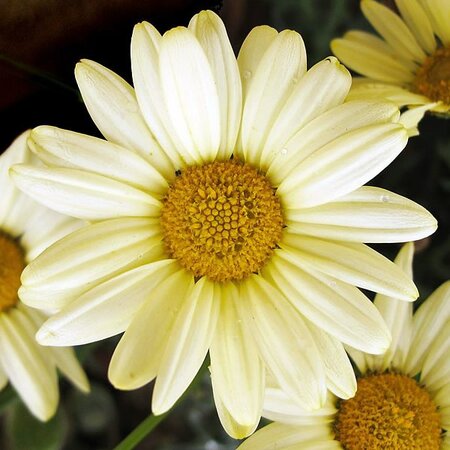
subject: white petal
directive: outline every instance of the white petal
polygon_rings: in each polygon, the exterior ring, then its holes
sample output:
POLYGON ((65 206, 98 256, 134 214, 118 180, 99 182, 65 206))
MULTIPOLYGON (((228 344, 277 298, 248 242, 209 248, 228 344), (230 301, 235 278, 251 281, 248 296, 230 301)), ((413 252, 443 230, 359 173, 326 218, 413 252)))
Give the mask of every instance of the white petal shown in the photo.
MULTIPOLYGON (((145 21, 134 26, 131 44, 131 62, 133 79, 137 100, 143 116, 149 128, 161 147, 172 162, 175 168, 180 168, 184 163, 181 154, 182 146, 177 137, 173 126, 170 121, 162 91, 162 87, 159 72, 159 51, 161 36, 154 26, 145 21)), ((176 175, 172 172, 171 176, 176 175)))
POLYGON ((327 399, 327 403, 322 408, 312 411, 308 411, 303 409, 296 403, 279 387, 268 387, 265 391, 264 406, 263 415, 270 420, 299 426, 308 425, 317 425, 329 423, 334 420, 334 415, 337 411, 334 405, 335 400, 334 396, 330 394, 327 399))
POLYGON ((192 32, 182 27, 178 27, 166 32, 162 38, 160 49, 160 77, 170 119, 174 125, 174 129, 192 160, 198 163, 215 160, 220 142, 220 116, 218 96, 212 72, 206 55, 192 32))
POLYGON ((384 99, 393 102, 400 107, 407 105, 421 105, 429 103, 428 97, 414 93, 395 85, 376 81, 360 77, 354 77, 353 80, 352 87, 347 97, 347 101, 362 100, 368 101, 369 99, 376 100, 384 99))
POLYGON ((313 339, 301 316, 286 300, 279 292, 260 276, 252 275, 241 284, 241 301, 239 302, 240 314, 251 329, 263 360, 275 377, 279 385, 296 401, 306 409, 313 409, 320 408, 324 403, 326 390, 324 369, 313 339))
POLYGON ((450 45, 450 29, 449 25, 450 21, 450 5, 448 0, 421 0, 421 4, 424 9, 427 13, 428 17, 430 20, 434 31, 438 36, 444 45, 450 45))
POLYGON ((159 195, 165 194, 168 186, 161 174, 157 171, 144 159, 134 152, 104 140, 78 133, 53 127, 41 126, 34 129, 30 136, 29 143, 32 149, 45 164, 52 167, 62 167, 83 170, 113 179, 149 193, 159 195))
POLYGON ((210 350, 211 366, 211 376, 214 395, 214 399, 219 398, 223 406, 227 411, 230 420, 222 423, 228 434, 237 439, 241 439, 251 434, 255 429, 260 419, 262 406, 264 383, 264 368, 255 343, 252 336, 240 318, 236 305, 240 300, 238 290, 232 282, 222 286, 221 311, 210 350))
POLYGON ((305 322, 313 337, 315 343, 324 363, 327 385, 328 389, 335 395, 340 398, 345 399, 351 398, 355 395, 357 386, 354 371, 352 366, 341 342, 337 339, 323 331, 321 329, 310 322, 305 322))
POLYGON ((241 144, 246 161, 253 163, 258 163, 261 152, 268 134, 283 107, 295 88, 297 83, 306 71, 306 53, 303 41, 300 35, 294 31, 284 30, 275 38, 265 53, 258 65, 247 94, 243 109, 241 136, 241 144))
POLYGON ((349 68, 367 77, 386 82, 391 83, 399 84, 412 82, 414 77, 413 73, 407 66, 390 54, 385 53, 371 44, 359 42, 349 38, 345 37, 331 40, 331 48, 334 54, 349 68))
POLYGON ((336 447, 333 442, 337 443, 333 438, 332 426, 325 424, 321 425, 301 426, 290 425, 279 423, 272 423, 259 430, 239 446, 237 450, 292 450, 309 449, 319 450, 314 445, 315 441, 324 443, 323 450, 328 449, 332 450, 340 447, 336 447))
POLYGON ((284 148, 286 143, 306 124, 330 109, 342 103, 347 95, 351 84, 351 76, 347 69, 334 57, 330 57, 313 66, 297 83, 294 90, 282 107, 276 118, 275 122, 266 139, 262 152, 260 164, 264 171, 268 167, 272 159, 284 148))
POLYGON ((415 313, 413 319, 413 335, 409 351, 405 365, 405 371, 413 376, 421 371, 425 359, 434 340, 445 328, 446 324, 450 317, 450 281, 447 281, 434 291, 427 300, 426 299, 415 313))
POLYGON ((40 347, 34 339, 35 325, 21 311, 15 309, 8 313, 0 315, 0 358, 1 364, 11 383, 32 413, 41 420, 45 421, 54 415, 59 401, 59 396, 55 366, 51 364, 46 354, 47 350, 40 347))
POLYGON ((290 230, 294 233, 319 237, 336 240, 372 243, 403 242, 420 239, 430 235, 437 229, 437 221, 429 212, 419 205, 406 198, 380 188, 364 186, 334 201, 312 208, 285 210, 285 217, 290 230))
POLYGON ((38 213, 32 215, 27 222, 26 229, 20 238, 20 242, 26 252, 26 261, 29 262, 36 258, 44 250, 52 244, 67 235, 87 224, 83 221, 65 216, 50 210, 44 207, 40 207, 38 213))
POLYGON ((57 309, 68 304, 72 300, 103 281, 128 270, 160 258, 162 248, 157 228, 151 219, 133 218, 112 220, 90 225, 78 230, 54 244, 46 250, 25 269, 22 274, 22 286, 19 292, 22 301, 37 308, 57 309))
POLYGON ((242 102, 242 91, 240 75, 236 60, 222 20, 213 11, 202 11, 194 16, 189 24, 189 28, 193 31, 205 52, 211 67, 219 98, 221 126, 221 142, 217 157, 221 159, 228 159, 232 153, 235 146, 241 118, 242 102))
POLYGON ((358 349, 372 353, 381 353, 386 350, 390 342, 389 333, 380 315, 369 299, 356 288, 311 270, 308 266, 298 264, 301 258, 296 258, 294 264, 287 262, 292 256, 282 251, 277 251, 263 271, 263 275, 284 294, 299 312, 317 326, 341 341, 358 349))
POLYGON ((122 146, 136 151, 151 162, 154 167, 164 175, 172 174, 175 170, 171 162, 154 139, 146 125, 141 114, 134 90, 126 81, 110 70, 94 61, 84 60, 76 65, 75 76, 85 104, 93 120, 106 139, 122 146))
POLYGON ((373 34, 368 32, 357 30, 351 30, 345 33, 344 38, 353 42, 358 43, 371 49, 375 50, 380 53, 391 56, 392 58, 410 71, 415 72, 418 67, 418 63, 412 60, 406 54, 400 54, 381 38, 380 38, 373 34))
MULTIPOLYGON (((381 357, 368 357, 368 366, 370 370, 384 371, 391 366, 402 368, 409 348, 411 336, 413 307, 411 303, 400 301, 394 298, 379 294, 375 297, 374 304, 380 312, 391 333, 392 339, 391 343, 387 351, 381 357)), ((412 264, 414 252, 414 245, 410 243, 404 245, 394 261, 408 276, 412 278, 412 264)))
POLYGON ((295 171, 290 174, 279 186, 278 193, 281 197, 285 207, 292 208, 316 206, 331 201, 360 187, 379 173, 394 160, 407 144, 407 133, 403 126, 396 124, 378 124, 359 129, 345 135, 331 142, 315 152, 297 166, 295 171))
POLYGON ((3 227, 5 219, 8 215, 10 209, 14 204, 15 199, 19 193, 9 175, 9 170, 12 165, 25 162, 30 158, 27 146, 27 141, 30 131, 28 130, 20 135, 0 156, 0 190, 2 198, 0 205, 0 225, 3 227))
POLYGON ((373 0, 362 0, 361 7, 363 13, 372 25, 383 37, 392 48, 400 55, 404 55, 421 63, 425 59, 426 55, 419 45, 411 32, 402 19, 389 8, 373 0))
POLYGON ((155 415, 161 414, 169 410, 189 386, 203 363, 211 343, 219 314, 220 302, 220 292, 213 282, 204 277, 197 282, 177 313, 174 323, 161 359, 152 399, 152 409, 155 415))
POLYGON ((160 202, 151 195, 126 184, 103 176, 85 172, 81 170, 60 168, 41 168, 24 165, 15 165, 10 172, 17 186, 32 198, 51 209, 67 215, 93 221, 123 216, 158 216, 161 206, 160 202))
POLYGON ((42 326, 37 335, 38 342, 43 345, 78 345, 98 341, 119 334, 127 329, 142 304, 150 299, 155 288, 177 270, 177 266, 172 260, 164 260, 141 266, 117 276, 88 291, 58 313, 54 315, 42 326))
POLYGON ((346 103, 335 107, 321 115, 307 124, 287 142, 274 158, 267 172, 267 176, 271 179, 275 186, 279 185, 302 161, 317 150, 338 138, 357 129, 365 126, 398 121, 400 113, 397 107, 390 103, 383 103, 373 100, 360 100, 346 103))
MULTIPOLYGON (((435 391, 445 386, 450 384, 450 317, 436 336, 428 349, 421 369, 420 378, 421 382, 425 383, 430 390, 435 391)), ((450 403, 450 397, 447 402, 450 403)))
POLYGON ((296 265, 303 266, 302 262, 319 271, 350 284, 401 299, 407 301, 414 301, 418 296, 418 292, 412 280, 395 264, 369 247, 362 244, 323 240, 310 237, 304 237, 285 233, 280 248, 289 249, 288 255, 296 265))
POLYGON ((193 278, 183 268, 162 282, 154 290, 152 297, 146 301, 133 320, 117 346, 110 363, 108 376, 112 384, 119 389, 135 389, 144 385, 156 377, 174 323, 179 310, 186 301, 193 285, 193 278))
POLYGON ((258 67, 263 57, 267 50, 278 35, 278 32, 273 28, 263 24, 252 29, 245 39, 240 49, 237 60, 239 67, 241 76, 242 84, 243 98, 245 99, 253 80, 258 67))
POLYGON ((436 42, 431 24, 425 12, 425 11, 417 0, 394 0, 401 14, 403 19, 413 34, 417 41, 426 52, 430 54, 433 53, 436 48, 436 42))
MULTIPOLYGON (((72 348, 59 348, 49 347, 47 353, 54 364, 74 385, 84 392, 89 392, 90 389, 88 380, 86 375, 77 359, 76 355, 72 348)), ((35 325, 34 331, 40 327, 44 323, 46 316, 40 312, 27 307, 21 303, 19 307, 35 325)))
POLYGON ((440 104, 438 103, 427 103, 427 104, 420 106, 412 108, 402 113, 399 122, 403 124, 408 131, 408 136, 410 137, 415 136, 419 134, 418 125, 424 116, 426 112, 434 108, 440 104))

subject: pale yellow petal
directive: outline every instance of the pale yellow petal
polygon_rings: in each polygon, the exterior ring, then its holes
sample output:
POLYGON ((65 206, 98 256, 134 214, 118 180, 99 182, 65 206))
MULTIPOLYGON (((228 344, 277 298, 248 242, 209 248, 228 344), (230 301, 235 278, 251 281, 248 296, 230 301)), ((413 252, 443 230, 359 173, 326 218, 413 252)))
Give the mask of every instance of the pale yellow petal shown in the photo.
POLYGON ((304 44, 300 35, 294 31, 284 30, 275 38, 263 56, 252 79, 243 107, 241 131, 241 143, 244 156, 246 161, 257 164, 268 133, 278 115, 295 88, 297 83, 306 71, 306 53, 304 44))
POLYGON ((66 345, 79 345, 97 341, 116 335, 126 330, 144 302, 151 300, 153 292, 161 283, 178 269, 178 265, 170 260, 163 260, 141 266, 128 271, 100 284, 82 295, 58 313, 49 318, 36 335, 39 344, 57 346, 66 345))
POLYGON ((417 41, 426 52, 430 54, 433 53, 436 48, 436 42, 431 24, 423 8, 418 0, 394 0, 400 12, 403 19, 413 34, 417 41))
POLYGON ((414 77, 413 72, 390 54, 385 53, 379 49, 367 43, 357 42, 352 39, 349 39, 345 37, 331 40, 331 49, 338 59, 349 68, 360 74, 373 79, 400 85, 404 83, 408 83, 412 81, 414 77))
POLYGON ((335 57, 329 57, 312 67, 296 84, 291 95, 284 103, 274 122, 273 126, 269 132, 264 144, 259 164, 264 171, 268 168, 272 159, 284 149, 287 142, 304 126, 320 115, 343 102, 348 93, 351 83, 351 76, 345 67, 339 63, 335 57))
POLYGON ((93 221, 124 216, 142 216, 154 217, 160 214, 161 202, 151 195, 122 182, 99 175, 76 169, 35 167, 30 165, 14 165, 10 172, 17 186, 33 199, 49 208, 70 216, 93 221))
POLYGON ((317 449, 308 445, 318 441, 326 444, 322 448, 331 450, 336 448, 333 442, 337 443, 333 438, 332 426, 325 424, 321 425, 299 426, 278 423, 272 423, 259 430, 239 446, 237 450, 284 450, 317 449))
POLYGON ((14 309, 9 314, 0 314, 0 362, 11 383, 33 415, 43 421, 50 419, 55 413, 59 399, 59 395, 55 365, 51 362, 46 354, 47 350, 40 347, 34 339, 36 328, 29 318, 21 311, 14 309))
POLYGON ((240 71, 242 82, 243 98, 245 99, 250 86, 253 81, 254 75, 265 53, 279 33, 273 28, 263 24, 252 29, 245 39, 240 49, 237 60, 240 71))
POLYGON ((432 293, 421 305, 414 315, 412 336, 409 352, 406 359, 405 366, 405 371, 413 376, 420 372, 431 345, 438 335, 446 329, 448 321, 450 317, 450 281, 447 281, 432 293))
POLYGON ((345 103, 329 110, 307 124, 293 136, 273 158, 266 175, 271 179, 275 186, 279 185, 287 176, 293 172, 302 161, 319 149, 340 137, 365 126, 397 121, 400 114, 398 108, 390 103, 381 103, 376 100, 359 100, 345 103))
POLYGON ((296 235, 285 233, 279 247, 287 250, 292 262, 302 267, 303 263, 317 270, 347 283, 366 289, 381 293, 407 301, 414 301, 418 296, 418 292, 412 280, 397 266, 392 262, 366 245, 355 243, 349 243, 324 240, 316 238, 296 235))
POLYGON ((299 164, 296 168, 280 185, 277 192, 286 208, 304 208, 320 205, 343 196, 360 187, 379 173, 395 159, 407 144, 407 131, 402 125, 395 124, 374 124, 354 131, 338 138, 318 150, 299 164))
POLYGON ((255 343, 251 334, 240 317, 237 308, 237 303, 241 300, 236 286, 232 282, 221 286, 221 309, 216 331, 210 348, 211 368, 211 377, 215 400, 219 399, 228 412, 228 419, 222 423, 228 434, 237 439, 241 439, 253 433, 259 421, 261 415, 264 384, 264 368, 255 343))
POLYGON ((402 242, 421 239, 433 233, 437 227, 436 219, 429 212, 419 205, 406 198, 386 190, 374 187, 364 186, 334 201, 311 208, 285 210, 286 223, 290 231, 296 234, 309 235, 328 239, 372 243, 402 242))
POLYGON ((110 362, 108 376, 112 384, 119 389, 135 389, 144 385, 156 377, 159 370, 164 352, 177 315, 180 309, 185 302, 193 286, 193 278, 183 269, 170 276, 159 284, 157 289, 154 289, 153 294, 145 303, 139 311, 118 344, 110 362))
POLYGON ((279 385, 296 401, 306 409, 315 409, 321 407, 325 400, 326 389, 324 368, 313 339, 301 316, 287 301, 276 288, 272 286, 260 276, 252 275, 241 284, 241 300, 239 304, 240 314, 252 331, 260 353, 265 363, 275 377, 279 385))
POLYGON ((339 281, 313 270, 301 262, 301 258, 295 258, 283 251, 277 251, 270 262, 263 270, 263 276, 267 279, 285 295, 296 309, 314 324, 342 342, 364 351, 380 354, 387 349, 390 342, 390 336, 381 316, 368 298, 355 287, 339 281))
POLYGON ((218 15, 211 11, 201 11, 190 20, 189 27, 194 33, 204 50, 209 62, 217 89, 219 100, 221 128, 221 139, 219 151, 217 157, 221 159, 228 159, 231 155, 235 146, 240 124, 242 105, 242 91, 240 75, 236 59, 227 34, 224 24, 218 15))
POLYGON ((162 414, 171 408, 189 386, 203 363, 211 343, 219 314, 220 302, 220 291, 213 281, 203 276, 195 285, 177 312, 176 317, 161 358, 156 381, 153 392, 152 403, 152 409, 155 414, 162 414))
POLYGON ((50 247, 46 250, 26 268, 22 274, 22 286, 18 293, 23 301, 33 307, 44 309, 57 309, 65 306, 78 296, 104 281, 128 270, 162 258, 163 252, 159 230, 151 219, 139 218, 129 218, 106 221, 84 227, 67 236, 50 247))
POLYGON ((425 59, 426 55, 403 20, 389 8, 374 0, 362 0, 361 7, 363 13, 372 25, 383 37, 392 48, 401 56, 405 55, 414 60, 421 62, 425 59))
POLYGON ((190 30, 182 27, 177 27, 166 32, 162 38, 160 48, 160 78, 170 119, 179 138, 187 152, 196 163, 213 161, 219 149, 221 131, 219 101, 217 90, 208 60, 198 41, 190 30))
MULTIPOLYGON (((165 154, 162 155, 163 161, 168 157, 175 168, 180 168, 184 163, 186 155, 180 142, 174 130, 174 126, 169 119, 167 108, 163 95, 159 71, 159 52, 161 36, 154 26, 145 21, 134 26, 131 42, 131 62, 133 81, 139 106, 143 116, 150 130, 155 137, 165 154)), ((163 173, 170 180, 175 176, 174 172, 163 173)), ((161 155, 159 150, 156 155, 151 155, 153 160, 161 155)))
POLYGON ((45 164, 52 167, 62 167, 82 170, 105 176, 154 195, 163 195, 167 189, 167 183, 163 176, 144 159, 134 152, 125 148, 101 139, 70 131, 48 126, 41 126, 34 129, 28 142, 32 149, 45 164))
POLYGON ((134 90, 126 81, 110 70, 94 61, 84 60, 76 65, 75 76, 85 104, 93 120, 106 139, 127 148, 137 151, 145 158, 149 160, 154 167, 164 175, 169 175, 175 170, 170 160, 153 137, 141 114, 134 90))

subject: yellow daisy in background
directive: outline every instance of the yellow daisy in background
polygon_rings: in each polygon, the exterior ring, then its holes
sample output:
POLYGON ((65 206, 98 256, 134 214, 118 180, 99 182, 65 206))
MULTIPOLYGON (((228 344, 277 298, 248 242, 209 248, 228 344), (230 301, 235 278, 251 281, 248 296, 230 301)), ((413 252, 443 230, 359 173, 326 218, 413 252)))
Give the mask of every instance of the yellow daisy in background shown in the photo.
POLYGON ((328 387, 344 399, 353 396, 357 384, 342 343, 372 353, 382 353, 390 344, 390 334, 376 307, 356 286, 413 301, 419 295, 410 277, 362 242, 393 242, 422 238, 436 230, 436 220, 424 209, 406 198, 375 187, 361 187, 390 163, 406 146, 407 134, 394 104, 365 101, 343 103, 352 84, 349 72, 332 56, 307 71, 305 46, 299 33, 262 26, 251 30, 236 60, 221 19, 208 10, 193 17, 188 28, 178 27, 161 36, 149 22, 135 25, 131 47, 134 89, 115 73, 93 61, 83 61, 76 66, 76 76, 85 104, 105 140, 47 126, 34 129, 29 143, 47 168, 16 164, 11 171, 19 187, 37 200, 58 211, 93 222, 58 242, 24 270, 20 295, 27 305, 61 311, 43 325, 37 339, 44 345, 84 344, 124 332, 109 366, 109 379, 119 389, 136 389, 156 378, 152 401, 155 415, 169 410, 191 382, 209 351, 214 399, 224 428, 235 438, 252 434, 260 419, 267 368, 295 401, 308 410, 321 407, 328 387))
MULTIPOLYGON (((446 281, 419 308, 413 316, 412 304, 380 295, 376 296, 375 303, 389 327, 393 337, 390 347, 384 355, 374 356, 351 349, 351 355, 361 375, 355 397, 348 400, 340 400, 331 395, 325 407, 312 414, 299 408, 280 388, 268 388, 266 395, 264 416, 276 421, 258 431, 240 446, 239 450, 323 449, 370 450, 392 449, 401 450, 450 450, 450 436, 446 433, 450 428, 450 281, 446 281)), ((406 244, 399 254, 395 262, 408 273, 412 273, 413 244, 406 244)))
POLYGON ((351 69, 364 76, 364 78, 355 79, 348 99, 365 98, 386 98, 402 106, 414 107, 405 118, 409 125, 417 124, 427 110, 448 114, 450 107, 450 2, 446 0, 394 0, 400 14, 398 14, 375 0, 362 0, 361 5, 362 12, 381 37, 362 31, 353 30, 346 33, 343 38, 332 40, 331 45, 333 53, 351 69))
POLYGON ((31 156, 26 143, 30 132, 24 132, 0 157, 0 389, 4 388, 9 381, 32 413, 41 420, 48 420, 54 415, 59 401, 59 394, 57 374, 57 368, 80 389, 85 392, 89 390, 88 381, 71 348, 48 348, 40 346, 35 339, 35 334, 46 320, 47 316, 22 304, 18 297, 21 273, 26 264, 52 243, 81 226, 81 221, 63 216, 39 205, 16 188, 8 174, 9 167, 13 164, 30 162, 31 156))

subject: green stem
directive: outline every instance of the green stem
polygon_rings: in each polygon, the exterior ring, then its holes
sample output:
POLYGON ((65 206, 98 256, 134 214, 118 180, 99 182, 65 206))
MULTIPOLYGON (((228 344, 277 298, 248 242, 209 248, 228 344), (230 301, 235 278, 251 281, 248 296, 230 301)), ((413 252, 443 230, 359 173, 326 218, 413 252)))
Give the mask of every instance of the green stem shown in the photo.
MULTIPOLYGON (((145 419, 123 440, 112 450, 132 450, 147 436, 156 428, 158 424, 164 420, 168 416, 171 411, 166 412, 166 413, 156 416, 152 414, 145 419)), ((198 386, 209 364, 209 361, 207 357, 192 383, 176 403, 174 407, 178 406, 196 386, 198 386)))
POLYGON ((56 78, 51 74, 47 72, 39 70, 34 67, 13 59, 3 54, 0 54, 0 61, 4 62, 34 77, 43 81, 54 85, 61 89, 68 91, 77 95, 78 97, 78 91, 73 87, 63 82, 56 78))
POLYGON ((167 412, 158 416, 150 415, 137 426, 127 437, 114 448, 114 450, 130 450, 135 448, 147 435, 151 433, 156 426, 165 419, 169 412, 167 412))

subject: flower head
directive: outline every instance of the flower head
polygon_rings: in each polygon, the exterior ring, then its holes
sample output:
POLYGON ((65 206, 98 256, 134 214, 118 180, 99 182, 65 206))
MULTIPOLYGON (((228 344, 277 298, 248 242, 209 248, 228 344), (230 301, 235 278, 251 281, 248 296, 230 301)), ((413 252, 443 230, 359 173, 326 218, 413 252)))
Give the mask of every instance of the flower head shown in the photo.
POLYGON ((24 266, 56 240, 80 227, 83 222, 57 214, 43 207, 19 191, 13 184, 8 175, 9 167, 13 164, 30 162, 31 156, 26 144, 30 132, 24 132, 0 157, 0 350, 0 389, 6 386, 9 381, 32 413, 41 420, 47 420, 53 416, 57 407, 59 398, 57 374, 57 368, 79 388, 86 392, 89 388, 88 381, 71 348, 43 348, 35 341, 35 335, 40 327, 47 319, 47 315, 27 307, 19 300, 20 276, 24 266))
POLYGON ((447 114, 450 109, 450 3, 445 0, 394 0, 399 12, 395 12, 375 0, 362 0, 361 5, 362 11, 370 23, 381 36, 381 38, 366 32, 353 30, 345 34, 343 38, 333 40, 331 46, 333 53, 349 67, 365 77, 355 80, 348 99, 365 98, 384 98, 394 101, 400 106, 407 105, 414 108, 403 119, 412 127, 417 124, 427 110, 447 114))
MULTIPOLYGON (((258 431, 240 446, 238 450, 309 449, 318 448, 355 450, 369 449, 374 450, 392 448, 401 450, 420 449, 434 450, 447 449, 450 444, 448 432, 450 428, 450 418, 448 413, 450 406, 450 346, 449 342, 450 320, 450 282, 446 282, 433 293, 418 309, 413 316, 412 304, 378 295, 374 301, 389 327, 393 338, 386 354, 373 356, 349 348, 351 355, 360 373, 356 395, 351 399, 340 400, 330 394, 327 404, 321 409, 312 413, 302 410, 277 386, 267 389, 263 415, 276 421, 258 431)), ((410 273, 414 245, 406 244, 399 254, 395 262, 410 273)))
POLYGON ((370 101, 344 102, 351 84, 349 72, 332 56, 306 71, 306 51, 299 33, 287 30, 279 33, 267 26, 255 28, 246 39, 236 61, 223 24, 216 14, 205 10, 192 18, 188 28, 178 27, 161 36, 148 22, 135 26, 131 48, 134 89, 114 73, 93 61, 83 61, 75 68, 78 84, 90 114, 107 141, 51 127, 37 127, 30 138, 33 150, 48 167, 16 166, 11 171, 18 185, 36 199, 61 212, 89 220, 93 223, 58 242, 24 270, 20 295, 26 304, 61 310, 40 329, 38 340, 45 345, 83 344, 126 331, 113 354, 108 377, 117 388, 134 389, 156 378, 152 404, 155 414, 167 411, 191 382, 209 350, 214 398, 224 428, 235 437, 247 436, 256 428, 261 412, 266 368, 297 402, 309 409, 319 408, 325 400, 327 386, 344 399, 354 395, 355 377, 341 342, 372 353, 381 353, 389 346, 390 334, 378 311, 357 286, 412 301, 418 296, 413 282, 397 266, 362 243, 414 240, 434 232, 436 220, 420 206, 398 195, 373 187, 361 187, 394 159, 406 145, 407 135, 395 104, 370 101))

